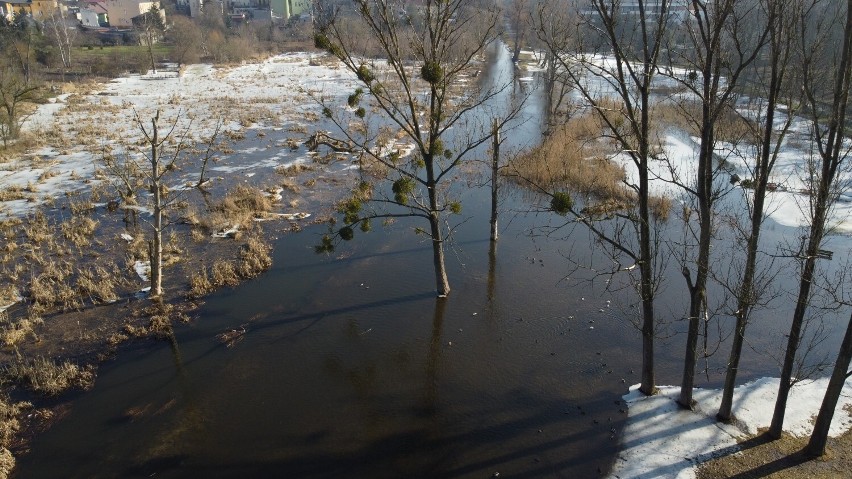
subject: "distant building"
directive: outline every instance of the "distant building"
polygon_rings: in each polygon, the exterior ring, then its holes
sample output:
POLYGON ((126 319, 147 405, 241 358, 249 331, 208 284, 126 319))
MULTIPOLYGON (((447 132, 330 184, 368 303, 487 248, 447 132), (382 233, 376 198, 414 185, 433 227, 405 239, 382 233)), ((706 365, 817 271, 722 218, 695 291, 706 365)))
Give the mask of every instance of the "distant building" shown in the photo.
MULTIPOLYGON (((668 10, 670 15, 684 17, 689 11, 690 0, 668 0, 668 10)), ((625 14, 633 14, 638 15, 641 11, 640 0, 620 0, 618 3, 620 13, 625 14)), ((642 3, 646 15, 659 15, 665 3, 665 0, 644 0, 642 3)), ((592 13, 594 10, 590 4, 586 4, 586 8, 582 9, 587 13, 592 13)))
POLYGON ((205 6, 207 4, 218 6, 219 11, 222 9, 222 2, 219 0, 208 1, 202 0, 176 0, 177 10, 191 17, 197 17, 202 13, 205 6))
POLYGON ((68 9, 56 0, 2 0, 0 3, 0 11, 7 20, 12 20, 15 14, 20 12, 36 20, 42 21, 58 8, 62 9, 63 15, 68 9))
POLYGON ((99 1, 88 1, 79 5, 78 19, 79 19, 83 27, 91 29, 104 28, 109 27, 108 11, 106 9, 99 1))
POLYGON ((109 23, 112 28, 130 28, 134 26, 133 19, 150 11, 152 6, 156 5, 160 11, 160 15, 165 23, 165 11, 162 9, 159 1, 141 0, 103 0, 103 3, 108 13, 109 23))
POLYGON ((285 20, 310 12, 311 8, 311 0, 271 0, 270 5, 273 16, 281 18, 285 20))

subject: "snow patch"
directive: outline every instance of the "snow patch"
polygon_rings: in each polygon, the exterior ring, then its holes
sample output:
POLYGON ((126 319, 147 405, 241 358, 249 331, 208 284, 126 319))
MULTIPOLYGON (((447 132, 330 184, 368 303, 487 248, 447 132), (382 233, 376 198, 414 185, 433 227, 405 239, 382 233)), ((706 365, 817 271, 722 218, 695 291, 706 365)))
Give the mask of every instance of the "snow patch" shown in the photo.
MULTIPOLYGON (((721 402, 722 390, 696 389, 693 394, 697 404, 695 411, 683 410, 675 403, 681 388, 669 386, 660 387, 656 396, 645 396, 638 391, 639 385, 631 386, 629 393, 623 397, 629 408, 627 425, 622 438, 621 451, 608 478, 666 478, 689 479, 695 478, 695 466, 712 458, 738 450, 737 441, 757 432, 770 424, 779 382, 778 378, 763 378, 735 388, 733 411, 739 427, 716 422, 715 415, 721 402)), ((809 435, 813 427, 811 421, 822 401, 829 378, 800 382, 791 391, 785 418, 785 431, 800 437, 809 435)), ((841 395, 830 431, 830 436, 835 437, 851 429, 852 421, 843 409, 852 403, 852 385, 847 382, 841 395)))

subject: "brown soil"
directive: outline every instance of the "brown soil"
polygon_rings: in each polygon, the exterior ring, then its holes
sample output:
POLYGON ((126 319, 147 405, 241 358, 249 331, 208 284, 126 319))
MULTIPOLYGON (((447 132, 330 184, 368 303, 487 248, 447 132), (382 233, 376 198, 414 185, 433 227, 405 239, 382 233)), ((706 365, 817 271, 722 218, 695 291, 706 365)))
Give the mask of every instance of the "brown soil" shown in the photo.
POLYGON ((826 454, 819 458, 809 458, 800 453, 809 439, 785 435, 777 441, 771 441, 762 434, 741 442, 741 451, 717 458, 701 465, 698 470, 697 479, 710 479, 733 478, 741 479, 758 478, 791 479, 811 478, 815 479, 849 477, 852 466, 852 431, 847 431, 844 435, 829 440, 826 454))

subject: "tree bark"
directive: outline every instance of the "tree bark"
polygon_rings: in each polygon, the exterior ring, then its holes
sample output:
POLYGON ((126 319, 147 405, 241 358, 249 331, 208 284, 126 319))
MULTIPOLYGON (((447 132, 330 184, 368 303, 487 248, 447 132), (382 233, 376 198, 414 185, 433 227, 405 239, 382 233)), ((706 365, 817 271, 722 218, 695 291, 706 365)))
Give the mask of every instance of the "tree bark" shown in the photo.
MULTIPOLYGON (((818 148, 821 162, 818 171, 818 183, 815 191, 811 189, 814 200, 810 236, 805 254, 804 265, 800 280, 799 292, 787 344, 774 412, 768 435, 773 438, 781 438, 789 392, 792 386, 792 373, 800 341, 814 276, 817 254, 825 233, 825 224, 831 203, 832 190, 837 176, 838 170, 845 158, 843 143, 850 85, 852 86, 852 25, 852 0, 847 0, 846 5, 846 12, 842 51, 835 74, 832 93, 831 115, 825 132, 820 130, 819 109, 816 104, 819 100, 812 94, 817 82, 824 82, 822 78, 813 78, 809 63, 805 64, 803 70, 804 75, 803 88, 808 93, 808 101, 812 110, 814 138, 818 148)), ((811 58, 804 58, 808 63, 811 58)))
POLYGON ((824 455, 830 427, 838 400, 848 376, 848 370, 852 357, 852 316, 850 316, 846 331, 826 392, 809 441, 804 451, 806 455, 815 457, 824 455))
POLYGON ((150 280, 151 284, 150 297, 159 297, 162 293, 162 243, 163 221, 163 188, 161 182, 158 129, 159 110, 152 120, 152 131, 150 143, 151 147, 151 186, 153 197, 153 236, 149 246, 150 280))
POLYGON ((500 148, 499 121, 496 118, 493 123, 492 132, 493 139, 491 173, 491 206, 490 229, 490 239, 493 243, 498 240, 498 190, 499 170, 500 148))
POLYGON ((775 0, 769 0, 767 26, 771 35, 770 52, 770 80, 766 110, 766 115, 763 121, 760 156, 755 171, 755 184, 754 197, 750 219, 750 231, 747 240, 746 263, 737 297, 736 322, 729 359, 727 365, 722 397, 717 416, 718 421, 729 422, 732 418, 732 409, 733 397, 746 329, 752 308, 755 303, 755 292, 754 287, 759 240, 764 217, 764 209, 768 180, 773 164, 772 142, 775 131, 774 121, 780 87, 785 67, 781 64, 782 50, 786 41, 782 36, 788 36, 782 25, 784 17, 783 6, 775 4, 775 0))

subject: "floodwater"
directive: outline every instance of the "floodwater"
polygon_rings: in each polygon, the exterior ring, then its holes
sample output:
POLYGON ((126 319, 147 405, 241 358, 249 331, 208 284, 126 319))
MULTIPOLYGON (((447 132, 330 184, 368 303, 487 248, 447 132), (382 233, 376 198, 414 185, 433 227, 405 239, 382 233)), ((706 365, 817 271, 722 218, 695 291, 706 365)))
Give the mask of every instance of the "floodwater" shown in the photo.
MULTIPOLYGON (((538 227, 559 220, 550 213, 531 213, 532 196, 508 187, 503 195, 500 242, 493 246, 488 239, 488 188, 462 188, 465 221, 457 230, 447 259, 452 292, 446 300, 435 299, 430 245, 405 221, 358 236, 330 255, 316 255, 313 250, 325 228, 318 226, 284 236, 275 243, 273 268, 258 279, 210 296, 191 324, 177 326, 174 341, 131 345, 121 351, 117 359, 102 366, 94 389, 74 400, 69 415, 34 441, 31 453, 19 459, 16 478, 101 478, 122 477, 195 478, 289 477, 297 478, 378 477, 594 477, 607 472, 615 459, 627 409, 619 398, 639 380, 640 336, 628 319, 636 319, 633 294, 601 279, 583 282, 595 273, 571 266, 580 257, 585 267, 605 269, 608 261, 582 229, 546 237, 538 227), (247 331, 242 340, 226 348, 215 335, 241 326, 247 331)), ((746 354, 741 380, 777 373, 775 361, 758 352, 783 334, 776 310, 754 319, 762 333, 746 354)), ((676 334, 660 340, 657 359, 659 383, 679 381, 682 336, 676 334)), ((675 271, 660 297, 659 316, 671 322, 670 333, 682 331, 683 287, 675 271)), ((509 135, 516 143, 531 142, 532 127, 524 122, 509 135)), ((702 383, 717 386, 724 347, 702 383)), ((536 119, 534 99, 524 108, 536 119)))

